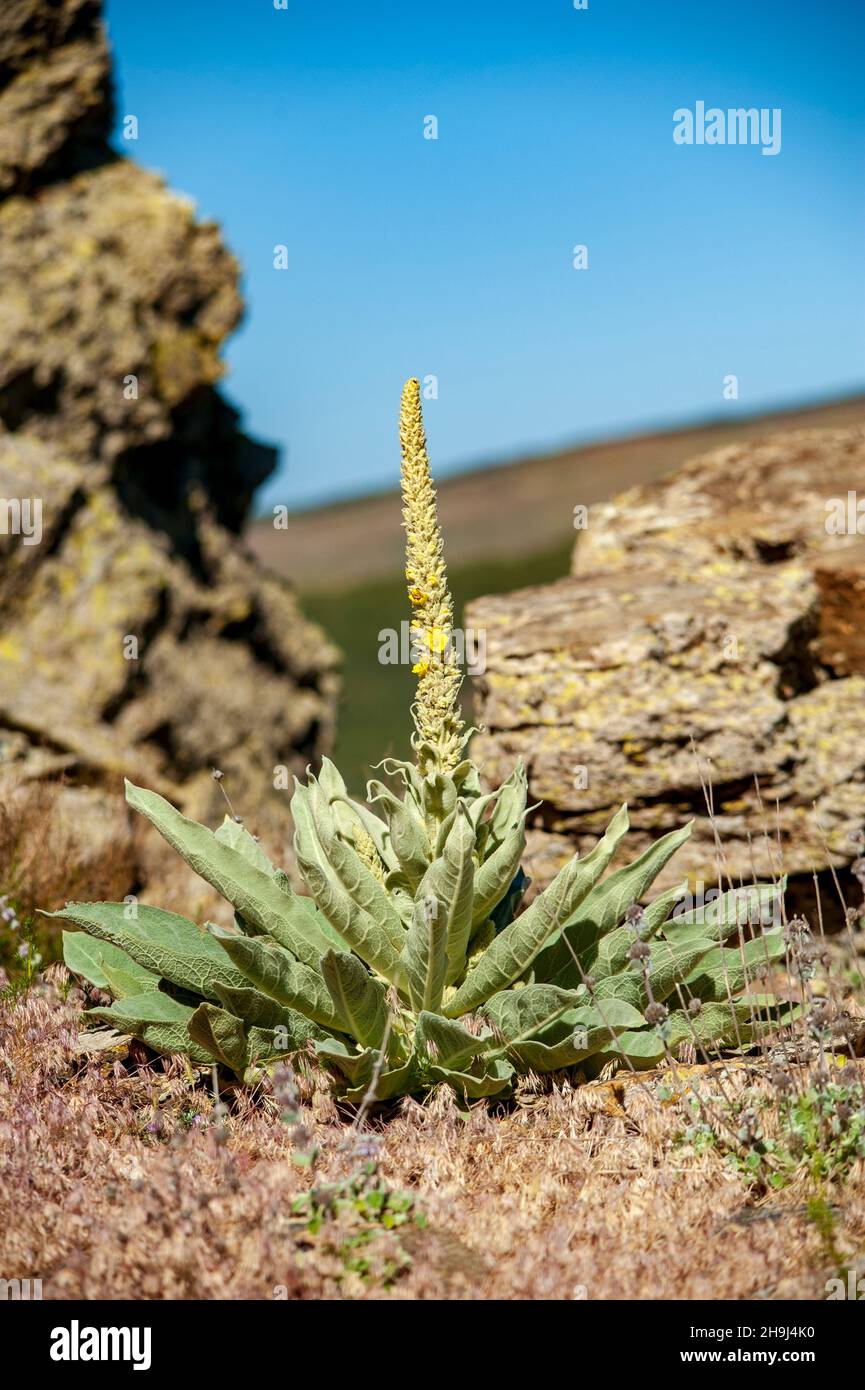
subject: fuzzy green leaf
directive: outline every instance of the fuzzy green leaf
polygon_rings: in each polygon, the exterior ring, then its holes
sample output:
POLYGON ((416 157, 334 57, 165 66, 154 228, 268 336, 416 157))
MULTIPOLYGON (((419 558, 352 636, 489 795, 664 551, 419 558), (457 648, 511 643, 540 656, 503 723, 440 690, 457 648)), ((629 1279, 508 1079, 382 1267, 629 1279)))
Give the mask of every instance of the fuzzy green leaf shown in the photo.
POLYGON ((292 1050, 301 1048, 309 1038, 322 1038, 326 1036, 323 1030, 298 1011, 281 1004, 251 986, 242 989, 217 986, 218 999, 225 1009, 248 1024, 266 1030, 283 1030, 292 1044, 292 1050))
POLYGON ((549 887, 518 917, 498 935, 470 972, 444 1011, 449 1017, 456 1017, 477 1007, 495 993, 509 985, 526 971, 546 943, 576 909, 605 870, 628 827, 627 807, 623 807, 613 818, 605 834, 591 852, 582 860, 575 859, 560 872, 549 887))
POLYGON ((697 967, 688 977, 683 987, 683 993, 705 1000, 724 1000, 739 993, 745 985, 757 977, 762 968, 767 968, 785 956, 784 928, 778 927, 755 937, 742 946, 714 947, 703 956, 697 967))
POLYGON ((292 810, 296 824, 295 847, 299 866, 316 905, 331 925, 362 959, 381 975, 395 983, 401 978, 400 954, 404 941, 404 932, 396 909, 391 905, 399 930, 398 949, 392 938, 393 933, 386 930, 353 900, 326 858, 319 842, 310 807, 309 790, 298 785, 292 800, 292 810))
POLYGON ((544 984, 533 984, 517 990, 510 989, 499 992, 486 1001, 482 1012, 491 1019, 506 1042, 517 1045, 533 1038, 544 1029, 552 1025, 570 1011, 586 1002, 586 989, 570 991, 544 984))
POLYGON ((416 890, 429 865, 430 857, 430 845, 424 824, 413 811, 380 781, 372 780, 368 785, 369 801, 381 805, 388 824, 389 842, 412 893, 416 890))
POLYGON ((477 1099, 497 1095, 509 1088, 514 1074, 514 1067, 504 1059, 499 1058, 490 1062, 486 1068, 477 1074, 459 1071, 451 1067, 433 1066, 428 1067, 428 1076, 432 1082, 444 1082, 468 1099, 477 1099))
MULTIPOLYGON (((376 1082, 373 1098, 375 1102, 383 1102, 412 1092, 418 1085, 417 1065, 415 1058, 411 1058, 399 1067, 382 1072, 376 1082)), ((364 1101, 369 1089, 369 1079, 353 1089, 347 1089, 344 1093, 344 1099, 349 1102, 360 1103, 364 1101)))
POLYGON ((329 870, 335 875, 354 904, 375 922, 397 952, 402 949, 404 934, 400 919, 384 887, 364 864, 353 847, 339 837, 332 811, 320 786, 311 777, 309 787, 309 804, 316 836, 329 870))
POLYGON ((488 917, 510 888, 519 869, 526 843, 524 826, 525 811, 507 832, 503 841, 485 860, 475 875, 473 918, 473 925, 477 926, 488 917))
POLYGON ((518 760, 514 770, 495 794, 493 811, 489 819, 488 852, 492 853, 504 844, 513 828, 519 824, 524 823, 527 794, 527 773, 522 760, 518 760))
POLYGON ((452 983, 464 971, 472 923, 474 868, 472 853, 474 845, 474 832, 470 818, 462 802, 458 801, 453 822, 441 855, 430 865, 418 889, 416 901, 420 902, 429 897, 438 899, 444 927, 447 959, 446 983, 452 983))
POLYGON ((629 1031, 619 1034, 613 1042, 597 1051, 597 1059, 599 1063, 617 1057, 625 1059, 637 1070, 656 1065, 666 1056, 667 1050, 663 1041, 656 1029, 646 1028, 641 1031, 629 1031))
POLYGON ((749 926, 758 924, 766 919, 773 921, 777 915, 786 883, 785 879, 777 884, 757 884, 730 890, 691 909, 676 912, 664 925, 664 934, 669 940, 682 941, 695 937, 723 941, 734 932, 742 931, 743 935, 749 935, 749 926))
POLYGON ((221 840, 210 830, 185 817, 158 794, 137 787, 126 781, 126 797, 130 805, 147 817, 197 874, 219 891, 243 918, 269 934, 306 964, 315 968, 322 952, 332 945, 330 941, 312 928, 307 917, 292 916, 291 899, 269 873, 256 866, 244 854, 221 840))
POLYGON ((62 935, 64 964, 75 974, 87 980, 97 988, 109 991, 117 997, 146 993, 158 988, 159 976, 139 965, 127 952, 110 942, 96 938, 86 932, 73 932, 64 931, 62 935), (109 970, 112 977, 109 981, 109 970))
POLYGON ((203 1003, 195 1010, 187 1025, 190 1038, 219 1061, 242 1076, 249 1062, 249 1049, 246 1031, 241 1020, 213 1004, 203 1003))
POLYGON ((336 1066, 345 1078, 354 1086, 362 1086, 368 1083, 373 1071, 377 1054, 374 1049, 368 1048, 358 1051, 351 1051, 348 1044, 340 1039, 326 1039, 316 1042, 315 1047, 316 1055, 331 1066, 336 1066))
POLYGON ((118 947, 140 965, 180 987, 215 1001, 217 984, 242 986, 247 982, 229 963, 215 936, 179 915, 146 905, 121 903, 70 903, 51 916, 61 917, 87 929, 93 935, 118 947))
POLYGON ((243 825, 226 814, 223 822, 214 833, 216 839, 241 854, 250 864, 271 876, 275 873, 274 867, 258 841, 243 825))
MULTIPOLYGON (((609 932, 623 922, 626 911, 631 904, 640 902, 670 858, 690 836, 693 821, 683 828, 669 833, 654 843, 634 862, 612 873, 593 888, 572 918, 541 952, 534 965, 535 979, 573 989, 585 974, 604 976, 621 967, 634 937, 621 934, 606 946, 603 941, 609 932), (599 965, 595 968, 595 958, 600 956, 599 965)), ((647 935, 660 926, 664 916, 663 909, 676 901, 676 889, 664 896, 660 909, 647 910, 647 935)))
MULTIPOLYGON (((663 1002, 687 977, 712 948, 712 942, 694 940, 676 946, 665 941, 657 941, 651 947, 649 976, 652 998, 659 1003, 663 1002)), ((595 996, 598 1000, 621 999, 642 1010, 649 1002, 642 969, 630 966, 616 974, 600 981, 595 984, 595 996)))
POLYGON ((104 1020, 123 1033, 131 1033, 162 1054, 187 1054, 194 1063, 202 1064, 212 1060, 210 1052, 191 1041, 187 1027, 194 1010, 160 991, 151 991, 136 996, 130 996, 107 1007, 98 1008, 88 1011, 88 1016, 104 1020))
POLYGON ((323 1026, 342 1028, 324 980, 320 973, 295 960, 283 948, 259 938, 238 937, 219 937, 221 946, 241 973, 241 986, 252 985, 270 998, 299 1012, 323 1026))
POLYGON ((322 958, 320 968, 332 1001, 339 1028, 349 1033, 364 1047, 380 1047, 388 1021, 388 1010, 385 985, 373 978, 357 958, 350 954, 328 952, 322 958))
POLYGON ((423 1063, 432 1063, 439 1066, 458 1067, 487 1052, 495 1045, 495 1039, 488 1029, 482 1037, 470 1033, 458 1023, 434 1013, 424 1011, 419 1014, 415 1031, 415 1052, 423 1063))
POLYGON ((423 1010, 437 1011, 440 1006, 446 978, 447 964, 448 921, 444 906, 435 895, 428 894, 416 902, 402 957, 407 988, 411 1007, 416 1012, 423 1010))

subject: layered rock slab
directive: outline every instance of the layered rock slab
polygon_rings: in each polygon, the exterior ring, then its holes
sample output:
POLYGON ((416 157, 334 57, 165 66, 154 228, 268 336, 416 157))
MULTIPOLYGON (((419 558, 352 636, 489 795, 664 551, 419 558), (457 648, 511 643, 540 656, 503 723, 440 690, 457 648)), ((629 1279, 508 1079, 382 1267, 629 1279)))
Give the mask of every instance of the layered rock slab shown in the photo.
POLYGON ((716 451, 653 485, 633 490, 592 511, 575 553, 575 575, 550 586, 479 600, 467 612, 466 625, 487 630, 487 671, 477 682, 477 717, 484 730, 473 746, 491 782, 506 773, 517 755, 529 766, 530 795, 542 803, 529 837, 531 868, 543 884, 572 851, 589 849, 616 806, 627 799, 631 813, 630 851, 636 853, 659 833, 694 817, 693 836, 658 882, 742 880, 769 873, 805 874, 850 862, 857 850, 849 837, 865 823, 865 680, 856 633, 861 632, 861 538, 827 529, 832 497, 865 492, 865 430, 792 432, 716 451))

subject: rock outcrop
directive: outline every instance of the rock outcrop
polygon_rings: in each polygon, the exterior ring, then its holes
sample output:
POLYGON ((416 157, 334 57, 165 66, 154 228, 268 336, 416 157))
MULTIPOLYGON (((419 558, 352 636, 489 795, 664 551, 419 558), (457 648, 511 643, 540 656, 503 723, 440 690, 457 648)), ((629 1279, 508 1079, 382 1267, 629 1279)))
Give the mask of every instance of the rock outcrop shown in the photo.
POLYGON ((242 315, 237 268, 215 225, 196 221, 190 204, 108 147, 112 116, 109 55, 98 0, 7 0, 0 13, 0 316, 4 331, 0 389, 0 767, 16 785, 62 773, 76 790, 117 786, 123 774, 161 789, 197 816, 214 815, 223 804, 209 768, 220 766, 236 805, 257 828, 285 816, 285 793, 274 789, 275 767, 298 773, 331 746, 337 689, 337 655, 316 626, 304 618, 289 587, 257 566, 238 539, 254 490, 275 466, 275 450, 247 439, 218 391, 221 346, 242 315), (22 535, 20 505, 38 509, 40 536, 22 535))
POLYGON ((700 457, 672 476, 593 508, 576 548, 573 575, 553 585, 480 600, 467 613, 466 625, 487 630, 487 671, 477 682, 477 720, 485 728, 473 747, 492 781, 506 773, 517 754, 529 765, 530 797, 542 803, 529 837, 531 867, 542 884, 574 848, 588 849, 618 803, 627 799, 632 814, 631 850, 638 853, 654 836, 693 817, 695 832, 660 882, 669 886, 687 874, 707 885, 782 870, 794 876, 848 864, 858 853, 851 836, 865 824, 865 653, 862 643, 865 566, 855 518, 856 496, 865 504, 865 429, 784 433, 700 457), (837 520, 844 500, 844 531, 837 520))

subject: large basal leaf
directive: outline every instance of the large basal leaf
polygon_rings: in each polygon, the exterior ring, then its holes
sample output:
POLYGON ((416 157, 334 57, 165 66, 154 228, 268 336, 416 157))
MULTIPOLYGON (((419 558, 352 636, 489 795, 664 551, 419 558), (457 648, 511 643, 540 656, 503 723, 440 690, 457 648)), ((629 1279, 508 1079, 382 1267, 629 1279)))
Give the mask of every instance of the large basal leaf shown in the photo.
POLYGON ((152 906, 122 903, 70 903, 56 913, 47 915, 61 917, 87 929, 93 935, 118 947, 140 965, 180 987, 212 1000, 217 999, 216 984, 243 987, 246 981, 227 959, 216 938, 183 917, 152 906))
POLYGON ((204 1064, 212 1060, 211 1054, 190 1039, 187 1027, 194 1010, 161 991, 150 991, 136 996, 130 996, 107 1007, 101 1007, 88 1011, 88 1016, 107 1022, 122 1033, 129 1033, 139 1038, 156 1051, 165 1054, 186 1054, 196 1064, 204 1064))
POLYGON ((455 1021, 444 1018, 440 1015, 424 1011, 419 1014, 416 1025, 414 1045, 417 1056, 423 1063, 460 1068, 491 1049, 495 1044, 495 1037, 487 1030, 482 1037, 472 1034, 455 1021))
POLYGON ((126 793, 128 804, 146 816, 192 868, 197 873, 219 891, 243 918, 268 933, 307 965, 315 969, 321 954, 333 943, 311 926, 307 917, 292 916, 290 897, 277 884, 271 874, 253 864, 244 854, 221 840, 210 830, 185 817, 158 794, 137 787, 126 781, 126 793))
MULTIPOLYGON (((664 1002, 675 989, 684 982, 690 973, 712 948, 713 943, 708 941, 689 941, 679 946, 663 941, 656 941, 651 947, 649 978, 652 999, 659 1003, 664 1002)), ((594 994, 597 1000, 612 998, 624 1000, 643 1011, 650 1000, 645 987, 644 972, 632 965, 617 974, 595 983, 594 994)))
POLYGON ((367 1084, 372 1076, 377 1054, 374 1049, 353 1050, 343 1040, 334 1038, 316 1042, 315 1051, 318 1058, 331 1066, 335 1066, 352 1086, 359 1087, 367 1084))
POLYGON ((591 1057, 627 1029, 629 1023, 641 1023, 642 1019, 637 1011, 619 1001, 609 1000, 603 1008, 587 1007, 567 1016, 571 1020, 569 1033, 553 1042, 527 1040, 509 1048, 509 1055, 518 1061, 521 1067, 541 1074, 574 1066, 591 1057))
POLYGON ((596 925, 599 936, 603 936, 612 928, 622 923, 628 907, 632 904, 641 902, 663 868, 690 836, 693 825, 693 820, 680 829, 672 831, 655 841, 632 863, 613 872, 593 889, 580 908, 579 919, 588 919, 596 925))
MULTIPOLYGON (((626 938, 621 936, 604 951, 603 942, 608 933, 621 924, 629 907, 641 901, 665 865, 690 835, 693 821, 683 828, 669 833, 654 843, 634 862, 612 873, 593 888, 572 918, 549 943, 534 964, 535 979, 570 988, 576 987, 585 974, 607 974, 624 963, 620 945, 626 938), (594 969, 594 961, 600 952, 602 959, 598 969, 594 969), (618 964, 610 965, 610 960, 618 960, 618 964)), ((676 900, 676 889, 663 897, 660 909, 647 910, 647 934, 659 927, 664 919, 663 909, 676 900)))
MULTIPOLYGON (((419 1081, 416 1061, 413 1057, 401 1066, 382 1072, 377 1079, 372 1097, 375 1102, 384 1102, 410 1093, 418 1088, 419 1081)), ((358 1086, 344 1091, 343 1098, 350 1103, 360 1103, 364 1101, 370 1088, 370 1081, 365 1081, 358 1086)))
MULTIPOLYGON (((634 928, 628 924, 608 931, 584 956, 580 962, 595 981, 614 974, 628 965, 630 951, 638 938, 634 928)), ((639 940, 651 941, 666 918, 670 903, 681 890, 680 886, 676 886, 649 905, 645 910, 639 934, 639 940)))
POLYGON ((187 1025, 189 1035, 193 1042, 211 1054, 215 1059, 236 1072, 241 1078, 249 1063, 249 1050, 246 1030, 241 1020, 213 1004, 203 1003, 193 1014, 187 1025))
POLYGON ((381 975, 396 984, 401 975, 400 954, 404 941, 404 931, 401 925, 398 951, 387 931, 367 913, 358 907, 327 863, 317 837, 309 806, 307 789, 298 786, 292 801, 292 810, 296 825, 295 848, 299 866, 316 905, 340 935, 362 959, 381 975))
POLYGON ((71 972, 87 980, 98 989, 109 991, 117 997, 146 993, 158 989, 159 976, 141 966, 127 953, 112 943, 95 937, 86 932, 63 931, 63 961, 71 972), (113 983, 109 980, 108 971, 112 971, 113 983))
POLYGON ((514 1075, 514 1067, 501 1057, 488 1062, 477 1074, 435 1065, 428 1068, 426 1074, 431 1082, 445 1082, 467 1099, 476 1099, 498 1095, 508 1089, 514 1075))
POLYGON ((321 959, 321 971, 341 1030, 349 1033, 364 1047, 380 1047, 389 1020, 385 985, 373 978, 357 958, 350 954, 328 952, 321 959))
POLYGON ((247 1067, 268 1065, 292 1055, 298 1051, 298 1046, 284 1029, 280 1028, 274 1030, 266 1029, 256 1026, 252 1026, 247 1029, 247 1067))
POLYGON ((552 986, 536 985, 498 995, 496 1008, 497 1020, 507 1044, 507 1055, 525 1068, 542 1073, 565 1068, 577 1064, 606 1044, 618 1031, 642 1025, 642 1016, 635 1008, 621 1001, 609 1000, 599 1007, 583 1002, 574 1008, 575 999, 585 1001, 585 994, 559 990, 552 986), (559 1034, 554 1038, 537 1036, 545 1030, 559 1034), (510 1007, 505 1000, 510 992, 514 997, 510 1007), (518 1003, 523 995, 530 996, 523 1004, 518 1003))
POLYGON ((627 1031, 617 1035, 615 1041, 599 1049, 593 1060, 599 1067, 613 1058, 621 1059, 633 1069, 638 1070, 658 1065, 667 1055, 668 1050, 658 1031, 653 1028, 646 1028, 641 1031, 627 1031))
POLYGON ((474 1009, 498 991, 507 987, 527 970, 545 944, 575 910, 605 870, 628 827, 627 807, 623 806, 613 819, 604 836, 585 859, 572 861, 557 876, 552 883, 526 910, 498 935, 478 961, 444 1011, 448 1016, 455 1017, 474 1009))
POLYGON ((722 941, 735 932, 747 935, 750 926, 759 925, 767 916, 771 923, 778 915, 787 879, 783 879, 777 884, 756 884, 729 890, 690 909, 675 911, 664 925, 664 934, 668 939, 682 942, 695 937, 722 941))
POLYGON ((786 949, 782 927, 778 927, 754 937, 742 946, 714 947, 703 956, 697 967, 687 978, 683 991, 686 997, 690 995, 705 1000, 724 1000, 739 993, 744 986, 755 978, 762 968, 768 968, 784 957, 786 949))
POLYGON ((218 1000, 227 1011, 241 1019, 248 1025, 267 1030, 282 1030, 295 1049, 303 1046, 309 1038, 323 1038, 327 1036, 324 1030, 296 1010, 280 1003, 251 986, 242 989, 217 986, 218 1000))
POLYGON ((238 937, 219 937, 219 943, 241 974, 241 987, 250 984, 272 999, 295 1010, 325 1027, 342 1028, 324 980, 320 973, 295 960, 279 946, 265 942, 259 938, 238 937))
POLYGON ((430 865, 418 889, 416 902, 431 897, 438 899, 444 926, 447 960, 446 983, 452 983, 464 970, 472 923, 474 868, 472 853, 474 845, 474 833, 470 818, 462 803, 458 803, 454 819, 441 856, 430 865))
POLYGON ((667 1025, 668 1045, 674 1056, 682 1043, 692 1043, 699 1053, 701 1048, 711 1052, 713 1046, 749 1044, 755 1037, 779 1027, 781 1021, 775 1008, 757 1003, 753 1005, 746 999, 727 1003, 705 1003, 697 1016, 681 1009, 671 1013, 667 1025))
POLYGON ((416 902, 402 957, 407 991, 412 1009, 416 1012, 423 1010, 437 1011, 440 1006, 445 984, 447 960, 448 923, 443 904, 434 895, 426 895, 416 902))
POLYGON ((549 1027, 570 1011, 586 1002, 586 989, 570 991, 544 984, 533 984, 520 989, 502 991, 489 998, 483 1007, 483 1014, 491 1019, 504 1040, 510 1044, 517 1044, 536 1037, 542 1030, 549 1027))

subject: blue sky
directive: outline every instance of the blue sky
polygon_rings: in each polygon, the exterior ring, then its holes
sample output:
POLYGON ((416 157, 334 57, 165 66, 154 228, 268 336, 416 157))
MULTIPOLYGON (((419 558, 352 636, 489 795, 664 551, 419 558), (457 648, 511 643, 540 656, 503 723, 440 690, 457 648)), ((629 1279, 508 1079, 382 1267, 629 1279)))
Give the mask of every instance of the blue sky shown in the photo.
POLYGON ((580 12, 570 0, 290 0, 278 11, 271 0, 108 0, 107 13, 118 73, 120 113, 139 117, 139 139, 118 145, 194 199, 202 216, 217 218, 243 266, 248 318, 227 347, 226 395, 244 411, 247 429, 282 448, 281 472, 263 491, 261 503, 299 505, 395 485, 398 467, 396 413, 405 376, 438 377, 438 398, 425 406, 436 475, 530 450, 641 428, 844 393, 865 383, 865 299, 862 252, 865 206, 865 6, 858 0, 724 0, 593 0, 580 12), (772 157, 751 145, 675 145, 673 111, 703 100, 707 107, 781 108, 782 150, 772 157), (572 247, 588 246, 588 270, 573 269, 572 247), (724 377, 737 375, 739 400, 723 399, 724 377), (276 244, 288 247, 288 269, 272 267, 276 244), (438 118, 438 140, 422 138, 428 115, 438 118))

